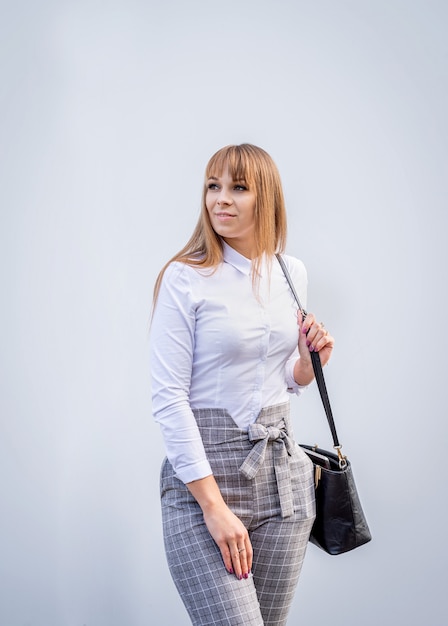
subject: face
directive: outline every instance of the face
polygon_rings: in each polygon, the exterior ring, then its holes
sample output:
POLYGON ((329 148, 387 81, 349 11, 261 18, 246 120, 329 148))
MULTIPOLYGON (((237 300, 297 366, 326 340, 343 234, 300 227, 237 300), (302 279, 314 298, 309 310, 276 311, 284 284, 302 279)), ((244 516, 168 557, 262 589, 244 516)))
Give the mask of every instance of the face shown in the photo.
POLYGON ((251 258, 254 247, 255 207, 256 196, 254 190, 250 189, 246 181, 234 181, 226 168, 219 177, 211 177, 206 182, 207 191, 205 200, 212 227, 228 244, 246 257, 251 258))

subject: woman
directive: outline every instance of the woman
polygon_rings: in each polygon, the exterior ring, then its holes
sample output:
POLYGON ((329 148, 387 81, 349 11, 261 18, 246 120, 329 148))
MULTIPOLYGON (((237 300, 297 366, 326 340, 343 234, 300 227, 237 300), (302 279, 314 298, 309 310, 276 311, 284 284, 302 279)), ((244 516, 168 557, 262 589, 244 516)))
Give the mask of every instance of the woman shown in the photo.
MULTIPOLYGON (((323 365, 329 360, 334 340, 310 313, 303 322, 275 254, 284 250, 286 237, 286 215, 279 173, 268 153, 254 145, 227 146, 211 157, 206 169, 201 215, 190 241, 163 269, 156 284, 151 336, 151 363, 154 415, 162 430, 167 453, 161 472, 161 494, 165 549, 172 576, 194 625, 284 626, 298 580, 315 513, 312 463, 294 442, 290 420, 288 393, 299 394, 314 379, 309 351, 318 351, 323 365)), ((306 271, 301 261, 285 255, 285 261, 302 302, 306 300, 306 271)))

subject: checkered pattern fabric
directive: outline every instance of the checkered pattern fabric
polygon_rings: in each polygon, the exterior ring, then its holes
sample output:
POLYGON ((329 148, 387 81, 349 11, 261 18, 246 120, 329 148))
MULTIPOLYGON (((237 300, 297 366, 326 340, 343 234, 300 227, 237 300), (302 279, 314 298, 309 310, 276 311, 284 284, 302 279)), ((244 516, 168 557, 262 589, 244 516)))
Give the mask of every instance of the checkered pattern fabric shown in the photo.
POLYGON ((215 477, 227 505, 242 521, 248 530, 254 551, 254 560, 251 577, 240 581, 226 571, 218 548, 205 526, 201 509, 184 484, 175 477, 171 464, 165 459, 161 475, 161 496, 165 547, 170 571, 194 626, 285 626, 288 614, 298 580, 315 514, 313 467, 306 454, 294 443, 289 416, 289 402, 262 410, 254 427, 247 432, 238 428, 224 409, 201 409, 194 412, 215 477))

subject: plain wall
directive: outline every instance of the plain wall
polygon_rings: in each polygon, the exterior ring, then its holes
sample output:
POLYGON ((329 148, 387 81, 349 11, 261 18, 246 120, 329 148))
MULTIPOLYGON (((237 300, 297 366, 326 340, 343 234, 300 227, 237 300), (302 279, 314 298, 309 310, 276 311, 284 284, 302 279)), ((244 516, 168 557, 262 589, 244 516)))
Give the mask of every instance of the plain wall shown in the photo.
MULTIPOLYGON (((340 438, 351 461, 374 539, 368 546, 335 558, 310 546, 289 622, 339 626, 446 625, 446 495, 443 452, 447 442, 446 407, 447 127, 447 3, 434 0, 292 0, 90 1, 20 1, 0 4, 0 330, 0 626, 187 626, 189 621, 170 579, 163 550, 158 493, 159 466, 164 455, 160 434, 151 417, 148 331, 153 283, 160 268, 185 242, 197 220, 204 167, 211 154, 223 145, 248 141, 262 146, 273 156, 282 174, 289 215, 289 252, 303 259, 309 272, 309 307, 337 337, 335 355, 326 375, 340 438)), ((296 433, 302 441, 328 447, 331 443, 315 386, 293 404, 296 433)))

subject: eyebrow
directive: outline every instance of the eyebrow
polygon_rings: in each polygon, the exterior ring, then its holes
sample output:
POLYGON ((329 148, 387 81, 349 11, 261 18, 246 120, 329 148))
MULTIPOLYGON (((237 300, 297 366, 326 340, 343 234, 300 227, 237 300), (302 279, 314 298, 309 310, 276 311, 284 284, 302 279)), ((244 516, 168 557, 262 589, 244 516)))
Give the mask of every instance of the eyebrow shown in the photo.
MULTIPOLYGON (((232 179, 232 182, 235 183, 246 183, 247 185, 247 181, 243 178, 239 178, 241 179, 232 179)), ((217 177, 213 176, 209 176, 207 180, 219 181, 218 180, 220 179, 217 177)))

